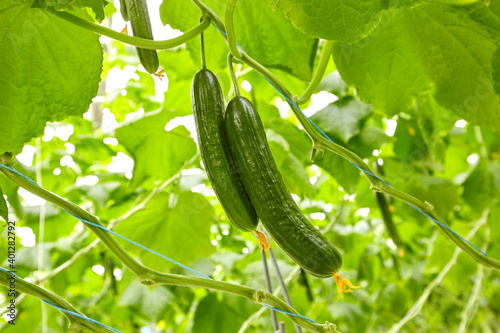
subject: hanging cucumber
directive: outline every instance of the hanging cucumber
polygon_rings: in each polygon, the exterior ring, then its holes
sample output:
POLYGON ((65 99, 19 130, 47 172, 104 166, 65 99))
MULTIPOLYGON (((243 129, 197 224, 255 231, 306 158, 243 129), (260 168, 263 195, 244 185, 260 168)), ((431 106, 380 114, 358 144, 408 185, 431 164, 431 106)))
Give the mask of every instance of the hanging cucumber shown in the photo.
POLYGON ((209 179, 218 198, 230 221, 239 229, 246 232, 254 230, 258 224, 257 216, 239 179, 227 143, 224 131, 224 99, 218 79, 213 73, 206 69, 202 69, 194 75, 191 93, 193 112, 196 125, 200 153, 209 179))
POLYGON ((128 0, 120 0, 120 12, 122 17, 124 21, 129 21, 128 10, 127 11, 127 6, 126 1, 128 0))
POLYGON ((314 227, 302 213, 288 191, 272 156, 261 119, 254 110, 252 104, 245 97, 236 97, 230 101, 227 108, 225 120, 225 129, 230 149, 246 192, 262 223, 279 246, 298 264, 306 271, 316 277, 325 278, 334 276, 342 266, 342 257, 338 250, 327 240, 325 236, 314 227))
MULTIPOLYGON (((130 19, 133 35, 142 38, 153 39, 153 35, 146 0, 121 0, 121 13, 124 20, 130 19)), ((155 74, 159 67, 159 62, 156 50, 137 48, 138 55, 141 63, 149 74, 155 74)))

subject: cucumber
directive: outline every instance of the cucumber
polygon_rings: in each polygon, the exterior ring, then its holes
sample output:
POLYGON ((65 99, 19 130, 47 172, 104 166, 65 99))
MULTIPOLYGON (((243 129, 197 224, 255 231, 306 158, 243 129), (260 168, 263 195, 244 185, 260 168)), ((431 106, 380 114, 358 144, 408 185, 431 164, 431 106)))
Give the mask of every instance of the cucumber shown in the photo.
POLYGON ((129 19, 127 7, 126 0, 120 0, 120 12, 122 17, 124 21, 129 21, 129 19))
POLYGON ((228 147, 224 131, 224 114, 225 108, 223 94, 217 77, 207 69, 201 69, 194 75, 191 93, 193 112, 196 125, 199 147, 204 166, 215 193, 230 221, 240 230, 247 232, 254 230, 258 224, 258 218, 238 176, 233 160, 228 147))
MULTIPOLYGON (((146 0, 123 0, 123 5, 124 11, 121 9, 122 17, 125 12, 124 20, 126 15, 130 19, 133 35, 142 38, 153 39, 153 35, 146 0)), ((159 69, 159 62, 156 50, 137 48, 138 55, 141 63, 149 74, 154 74, 159 69)))
POLYGON ((250 101, 243 97, 236 97, 229 102, 225 118, 225 129, 230 149, 246 192, 262 223, 277 244, 298 264, 307 272, 316 277, 325 278, 333 276, 338 272, 342 265, 342 257, 338 250, 327 240, 325 236, 314 227, 302 213, 290 194, 272 156, 260 116, 255 111, 250 101))

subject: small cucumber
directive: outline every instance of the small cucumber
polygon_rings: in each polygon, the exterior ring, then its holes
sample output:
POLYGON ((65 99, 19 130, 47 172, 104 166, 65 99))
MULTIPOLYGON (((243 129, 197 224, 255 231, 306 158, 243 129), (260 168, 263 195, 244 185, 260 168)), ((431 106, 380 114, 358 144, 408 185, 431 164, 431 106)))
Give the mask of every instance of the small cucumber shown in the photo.
POLYGON ((218 79, 213 73, 203 68, 194 75, 191 93, 193 111, 197 132, 199 148, 206 172, 217 197, 231 222, 239 229, 246 232, 254 230, 259 223, 254 209, 237 175, 233 160, 228 147, 224 131, 224 99, 218 79))
POLYGON ((236 97, 229 102, 225 118, 225 129, 230 149, 246 192, 262 223, 275 241, 292 259, 311 275, 322 278, 333 277, 338 272, 342 265, 342 257, 338 250, 327 240, 325 236, 314 227, 302 213, 286 187, 270 151, 262 121, 250 102, 245 97, 236 97))
MULTIPOLYGON (((130 19, 133 35, 142 38, 153 39, 153 35, 146 0, 124 0, 125 15, 130 19)), ((159 67, 159 62, 156 50, 137 48, 138 55, 141 63, 150 74, 155 74, 159 67)), ((122 15, 123 17, 123 10, 122 15)))
POLYGON ((126 0, 120 0, 120 12, 122 17, 124 21, 129 21, 129 19, 127 7, 126 0))

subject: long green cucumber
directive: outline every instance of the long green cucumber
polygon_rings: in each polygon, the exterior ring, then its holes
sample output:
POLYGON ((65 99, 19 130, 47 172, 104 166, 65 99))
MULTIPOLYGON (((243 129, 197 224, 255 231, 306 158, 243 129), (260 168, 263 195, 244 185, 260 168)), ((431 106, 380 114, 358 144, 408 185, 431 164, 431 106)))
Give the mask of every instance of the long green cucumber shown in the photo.
POLYGON ((225 129, 230 149, 237 166, 241 181, 262 223, 275 241, 292 259, 311 275, 322 278, 332 277, 342 267, 342 257, 338 250, 327 240, 325 236, 314 227, 302 213, 289 192, 272 156, 260 116, 255 111, 250 101, 243 97, 236 97, 229 102, 225 118, 225 129))
MULTIPOLYGON (((125 13, 124 19, 126 20, 125 16, 129 17, 132 28, 133 35, 138 37, 150 39, 154 39, 151 26, 147 4, 146 0, 125 0, 121 3, 125 4, 123 10, 121 8, 122 17, 125 13)), ((159 68, 159 62, 156 50, 137 48, 138 55, 141 63, 150 74, 154 74, 159 68)))
POLYGON ((129 19, 126 0, 120 0, 120 12, 122 17, 124 21, 129 21, 129 19))
POLYGON ((191 93, 193 111, 197 132, 199 148, 206 172, 217 197, 231 222, 239 229, 246 232, 254 230, 258 224, 257 216, 239 178, 231 155, 228 147, 224 131, 224 116, 225 108, 223 94, 217 77, 207 69, 202 69, 194 75, 191 93))

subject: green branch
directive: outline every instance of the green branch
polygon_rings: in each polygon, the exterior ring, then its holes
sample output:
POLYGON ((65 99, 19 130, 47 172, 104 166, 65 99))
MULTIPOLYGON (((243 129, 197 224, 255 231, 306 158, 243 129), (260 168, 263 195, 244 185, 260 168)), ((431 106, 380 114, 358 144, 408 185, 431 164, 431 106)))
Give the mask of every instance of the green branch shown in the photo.
MULTIPOLYGON (((191 287, 198 287, 227 292, 247 298, 255 303, 268 305, 280 310, 295 314, 298 314, 295 310, 278 298, 267 292, 225 282, 206 279, 158 272, 139 263, 128 254, 107 231, 89 224, 84 225, 96 234, 110 251, 141 280, 141 283, 145 285, 164 284, 191 287)), ((98 225, 102 226, 98 218, 92 215, 73 203, 68 201, 57 195, 38 186, 22 176, 1 167, 0 171, 11 180, 18 185, 28 191, 64 209, 74 216, 98 225)), ((284 314, 291 320, 301 326, 314 332, 323 333, 337 332, 335 325, 329 323, 321 324, 313 323, 306 319, 289 314, 284 314)))
MULTIPOLYGON (((64 309, 78 314, 84 316, 68 302, 59 296, 41 287, 16 277, 15 280, 15 290, 23 294, 34 296, 49 302, 54 305, 64 309)), ((64 312, 63 312, 70 322, 70 332, 112 332, 112 331, 102 326, 74 315, 64 312)), ((13 275, 2 270, 0 270, 0 284, 8 288, 11 288, 11 280, 13 275)))
POLYGON ((220 28, 224 27, 224 23, 222 21, 212 9, 207 6, 200 0, 192 0, 193 3, 199 8, 203 15, 205 15, 209 17, 212 22, 213 22, 220 28))
POLYGON ((317 89, 323 77, 330 58, 332 54, 334 41, 326 41, 325 46, 320 58, 318 66, 315 72, 311 81, 303 94, 300 98, 296 98, 294 102, 297 106, 303 104, 309 100, 312 95, 317 89))
POLYGON ((225 22, 227 38, 227 43, 231 53, 236 59, 241 60, 243 56, 238 47, 236 43, 236 38, 234 30, 233 20, 234 12, 237 0, 228 0, 226 5, 225 16, 225 22))
MULTIPOLYGON (((404 325, 410 320, 420 313, 422 307, 436 286, 440 284, 446 275, 456 263, 459 255, 460 251, 457 247, 453 252, 452 256, 448 262, 439 273, 437 277, 432 280, 429 284, 424 290, 422 294, 399 322, 393 325, 389 331, 391 333, 395 333, 399 332, 404 325)), ((476 233, 480 227, 486 224, 489 213, 489 210, 485 210, 479 220, 475 223, 473 228, 471 229, 466 237, 467 239, 471 239, 476 233)))
MULTIPOLYGON (((297 312, 291 307, 275 296, 263 290, 258 290, 244 286, 241 286, 221 281, 210 280, 198 277, 181 276, 179 275, 154 272, 154 276, 150 277, 152 282, 158 284, 163 284, 193 287, 200 287, 214 290, 227 292, 244 297, 258 304, 264 304, 286 312, 297 314, 297 312)), ((290 320, 304 328, 314 332, 332 333, 336 332, 336 326, 328 322, 323 325, 311 322, 303 318, 286 314, 290 320)))
POLYGON ((106 36, 121 42, 145 49, 168 49, 177 47, 189 41, 202 33, 210 25, 210 21, 208 17, 204 17, 200 24, 187 31, 181 36, 167 40, 158 41, 137 37, 127 35, 88 21, 66 12, 61 12, 51 9, 47 9, 48 12, 67 21, 98 34, 106 36))

